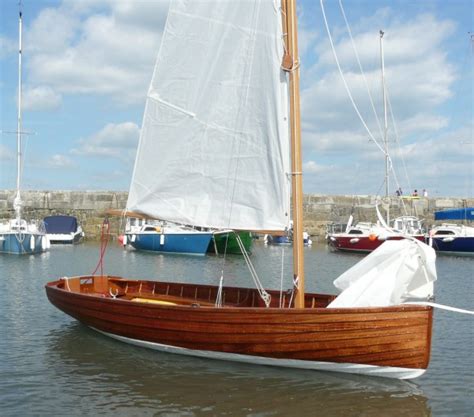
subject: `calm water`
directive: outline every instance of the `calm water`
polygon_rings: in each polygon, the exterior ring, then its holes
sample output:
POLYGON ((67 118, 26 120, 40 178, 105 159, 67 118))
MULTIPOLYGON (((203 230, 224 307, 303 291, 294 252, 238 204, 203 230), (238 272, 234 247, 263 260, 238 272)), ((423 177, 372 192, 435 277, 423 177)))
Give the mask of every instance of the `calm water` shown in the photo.
MULTIPOLYGON (((330 373, 262 367, 177 356, 134 347, 107 338, 85 327, 54 308, 47 300, 43 287, 46 282, 61 276, 89 274, 95 269, 99 255, 99 245, 90 243, 73 247, 55 246, 46 254, 26 257, 0 256, 0 358, 0 416, 83 416, 94 415, 135 416, 349 416, 471 416, 474 405, 474 319, 470 316, 436 310, 431 365, 425 376, 409 382, 330 373)), ((223 269, 226 285, 253 285, 240 256, 233 256, 226 259, 211 256, 201 257, 167 256, 126 251, 111 243, 105 259, 105 272, 122 276, 153 279, 217 283, 223 269)), ((437 302, 473 310, 474 258, 440 257, 438 262, 437 302)), ((307 290, 333 293, 332 280, 358 260, 361 256, 331 253, 322 245, 306 250, 307 290)), ((252 258, 266 287, 280 288, 281 271, 290 276, 291 248, 265 247, 256 245, 252 258)), ((291 283, 286 279, 283 286, 288 289, 291 283)))

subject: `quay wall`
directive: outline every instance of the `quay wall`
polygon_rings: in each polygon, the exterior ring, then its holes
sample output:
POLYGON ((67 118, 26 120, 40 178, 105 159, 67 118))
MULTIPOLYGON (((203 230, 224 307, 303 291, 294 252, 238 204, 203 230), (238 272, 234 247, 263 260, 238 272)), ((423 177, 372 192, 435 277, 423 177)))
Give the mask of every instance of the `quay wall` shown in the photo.
MULTIPOLYGON (((100 237, 101 226, 107 209, 123 209, 126 204, 128 192, 120 191, 22 191, 23 211, 25 219, 35 219, 40 220, 49 215, 64 214, 76 216, 85 231, 87 239, 96 239, 100 237)), ((352 212, 356 221, 377 221, 374 206, 377 200, 376 196, 364 195, 353 196, 345 195, 329 195, 307 194, 304 198, 304 205, 305 229, 317 240, 323 238, 328 224, 333 223, 345 223, 352 212)), ((474 207, 474 198, 434 197, 402 198, 394 196, 383 200, 381 206, 390 206, 390 218, 403 214, 415 215, 425 220, 426 225, 434 224, 433 211, 451 208, 474 207)), ((0 219, 10 218, 13 214, 13 200, 16 192, 12 190, 2 190, 0 194, 0 219)), ((122 220, 118 218, 110 218, 111 232, 112 236, 116 236, 120 233, 122 220)))

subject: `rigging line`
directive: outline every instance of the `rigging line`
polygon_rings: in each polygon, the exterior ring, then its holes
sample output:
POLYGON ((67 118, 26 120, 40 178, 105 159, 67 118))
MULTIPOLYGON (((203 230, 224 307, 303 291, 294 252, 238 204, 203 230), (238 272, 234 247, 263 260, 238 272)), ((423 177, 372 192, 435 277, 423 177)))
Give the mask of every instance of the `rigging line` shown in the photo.
POLYGON ((356 57, 361 74, 363 77, 365 85, 367 89, 368 94, 371 105, 379 130, 381 137, 383 137, 383 132, 381 124, 377 113, 375 107, 371 93, 369 87, 367 79, 364 72, 360 61, 358 52, 353 38, 351 29, 349 24, 342 4, 342 0, 339 0, 339 4, 346 26, 351 42, 352 47, 356 57))
POLYGON ((385 180, 383 180, 376 193, 376 196, 379 197, 381 196, 381 192, 383 187, 384 187, 385 183, 385 180))
POLYGON ((385 150, 377 141, 372 134, 359 111, 345 79, 342 69, 340 65, 331 35, 329 28, 328 23, 324 9, 323 0, 320 0, 321 10, 322 10, 323 18, 328 35, 333 54, 340 74, 345 88, 353 107, 366 130, 370 138, 384 155, 386 154, 385 150))
POLYGON ((280 284, 280 293, 279 308, 282 308, 283 306, 283 287, 284 267, 284 260, 285 248, 286 247, 282 246, 281 253, 281 265, 280 284))
MULTIPOLYGON (((386 89, 387 100, 391 118, 393 126, 398 147, 400 150, 400 141, 398 131, 393 112, 393 109, 391 104, 390 97, 388 89, 386 89)), ((411 184, 406 166, 405 160, 402 153, 400 152, 402 163, 404 170, 405 176, 410 190, 412 189, 411 184)))
POLYGON ((270 306, 271 297, 269 293, 265 290, 262 284, 254 267, 239 235, 237 233, 236 239, 245 261, 253 279, 260 296, 264 302, 267 308, 270 306))
MULTIPOLYGON (((400 196, 400 200, 402 204, 403 211, 405 215, 408 215, 408 210, 405 202, 401 195, 400 196)), ((395 171, 392 166, 392 173, 394 177, 395 182, 399 190, 401 188, 399 183, 398 178, 395 171)))
POLYGON ((421 305, 428 306, 453 312, 464 314, 474 315, 474 311, 445 305, 431 302, 419 301, 414 301, 412 302, 405 302, 402 304, 415 305, 421 305))
MULTIPOLYGON (((401 187, 396 173, 390 158, 391 169, 397 188, 398 189, 402 188, 401 187)), ((404 200, 400 194, 400 200, 402 204, 403 211, 405 215, 408 215, 408 211, 407 206, 404 200)), ((412 187, 408 188, 411 189, 411 188, 412 187)))

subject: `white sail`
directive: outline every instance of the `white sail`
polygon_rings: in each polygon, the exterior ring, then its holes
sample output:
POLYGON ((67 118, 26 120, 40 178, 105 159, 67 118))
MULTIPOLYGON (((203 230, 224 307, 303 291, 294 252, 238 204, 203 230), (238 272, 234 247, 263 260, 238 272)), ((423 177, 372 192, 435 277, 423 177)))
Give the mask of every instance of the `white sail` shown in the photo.
POLYGON ((277 0, 214 1, 192 1, 180 0, 172 2, 147 99, 142 129, 127 206, 128 210, 140 212, 150 216, 175 222, 207 227, 255 230, 284 230, 289 224, 289 175, 288 91, 287 76, 280 67, 284 50, 280 6, 277 0))
POLYGON ((398 305, 408 301, 426 301, 434 296, 434 282, 437 278, 435 261, 436 257, 435 251, 427 245, 415 239, 388 240, 387 241, 335 280, 334 285, 343 292, 327 307, 331 308, 350 307, 378 307, 398 305))

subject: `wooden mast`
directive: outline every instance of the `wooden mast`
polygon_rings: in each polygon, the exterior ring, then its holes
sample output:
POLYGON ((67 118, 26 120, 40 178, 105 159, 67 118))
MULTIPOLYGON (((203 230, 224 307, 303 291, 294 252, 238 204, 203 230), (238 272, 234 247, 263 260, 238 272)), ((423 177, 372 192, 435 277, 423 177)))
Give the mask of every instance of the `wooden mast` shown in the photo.
POLYGON ((289 71, 290 91, 290 122, 291 144, 292 186, 293 228, 293 272, 296 289, 295 300, 295 308, 304 308, 304 262, 303 221, 303 210, 302 206, 303 200, 302 173, 301 140, 300 111, 299 80, 299 61, 297 37, 296 0, 282 0, 283 26, 283 30, 286 34, 285 39, 286 51, 282 66, 284 70, 289 71))

